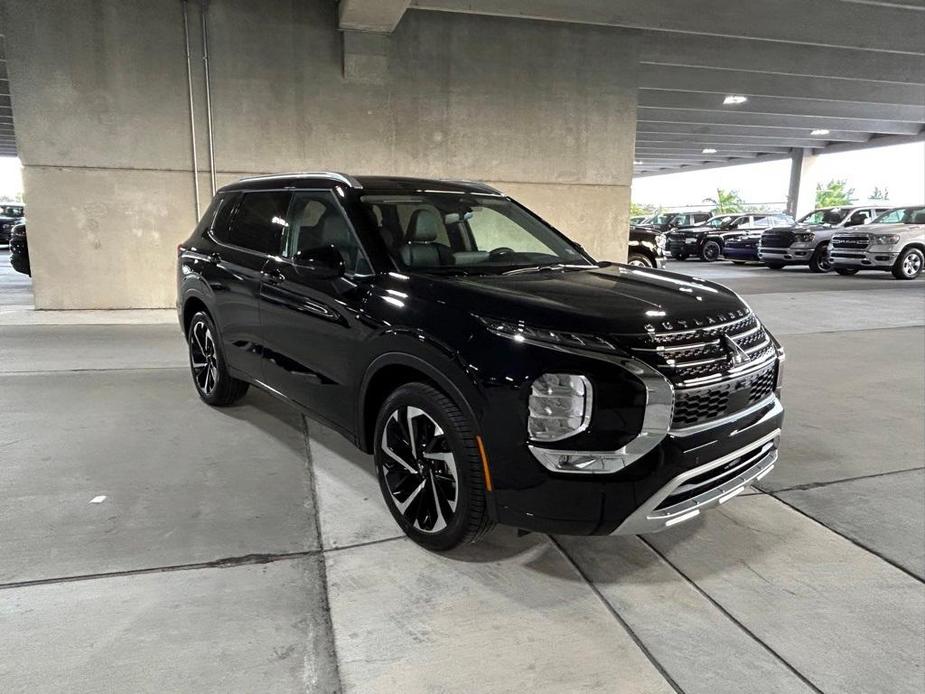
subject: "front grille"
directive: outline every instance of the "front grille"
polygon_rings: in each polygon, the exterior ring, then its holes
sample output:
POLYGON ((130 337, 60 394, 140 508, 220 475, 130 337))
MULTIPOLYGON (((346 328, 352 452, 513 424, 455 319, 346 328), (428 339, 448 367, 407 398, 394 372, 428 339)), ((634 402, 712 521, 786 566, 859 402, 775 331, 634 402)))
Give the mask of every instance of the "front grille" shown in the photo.
POLYGON ((757 247, 758 243, 757 237, 752 239, 739 239, 731 241, 726 242, 725 246, 728 248, 736 248, 738 249, 753 248, 757 247))
POLYGON ((794 232, 787 230, 771 230, 763 233, 761 239, 761 246, 764 248, 788 248, 795 242, 795 236, 794 232))
POLYGON ((868 247, 871 238, 867 235, 835 235, 832 240, 831 245, 832 249, 857 250, 862 250, 868 247))
POLYGON ((620 336, 620 342, 629 346, 638 358, 657 369, 674 385, 676 394, 673 428, 684 428, 734 413, 765 398, 774 391, 776 365, 773 359, 776 349, 769 336, 755 316, 745 308, 734 312, 713 318, 660 324, 661 332, 653 325, 646 326, 648 332, 644 335, 620 336), (770 362, 767 366, 743 377, 735 375, 753 365, 770 362))

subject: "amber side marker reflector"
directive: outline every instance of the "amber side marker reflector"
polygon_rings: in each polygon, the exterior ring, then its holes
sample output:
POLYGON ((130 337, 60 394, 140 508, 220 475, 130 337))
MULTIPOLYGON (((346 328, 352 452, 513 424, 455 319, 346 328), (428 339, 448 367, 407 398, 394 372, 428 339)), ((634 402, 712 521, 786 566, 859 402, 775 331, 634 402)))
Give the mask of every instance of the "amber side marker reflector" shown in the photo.
POLYGON ((475 438, 477 443, 478 448, 481 459, 486 488, 489 492, 493 491, 493 487, 490 474, 487 457, 481 436, 477 435, 475 438))

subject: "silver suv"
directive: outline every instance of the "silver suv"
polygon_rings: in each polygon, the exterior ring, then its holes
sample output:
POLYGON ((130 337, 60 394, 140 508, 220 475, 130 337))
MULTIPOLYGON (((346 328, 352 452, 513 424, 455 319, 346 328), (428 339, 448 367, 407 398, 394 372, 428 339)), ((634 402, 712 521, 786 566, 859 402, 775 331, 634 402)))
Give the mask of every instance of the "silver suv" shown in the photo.
POLYGON ((832 268, 828 254, 828 244, 834 234, 842 229, 865 224, 890 208, 867 205, 819 208, 799 219, 795 227, 771 229, 763 233, 759 244, 758 259, 771 269, 780 269, 787 265, 808 265, 813 272, 829 272, 832 268))
POLYGON ((840 275, 852 275, 863 269, 890 271, 896 279, 916 279, 925 267, 925 206, 895 208, 888 211, 877 218, 862 231, 843 232, 834 234, 830 246, 830 261, 840 275))

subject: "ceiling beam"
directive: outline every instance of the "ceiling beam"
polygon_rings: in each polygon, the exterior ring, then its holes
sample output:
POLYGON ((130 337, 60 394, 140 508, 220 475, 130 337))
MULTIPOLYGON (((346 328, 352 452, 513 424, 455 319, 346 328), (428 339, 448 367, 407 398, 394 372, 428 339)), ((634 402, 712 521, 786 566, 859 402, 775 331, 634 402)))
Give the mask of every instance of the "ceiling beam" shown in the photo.
POLYGON ((637 141, 635 149, 638 158, 644 154, 702 154, 704 149, 716 149, 718 155, 727 156, 735 156, 739 154, 762 153, 776 152, 781 153, 789 152, 790 148, 786 147, 752 146, 735 144, 707 146, 702 147, 692 146, 686 143, 669 143, 655 144, 637 141))
POLYGON ((579 3, 572 0, 411 0, 414 8, 591 24, 721 37, 731 37, 923 55, 922 30, 925 15, 919 7, 846 3, 841 0, 774 0, 740 0, 736 3, 725 0, 629 0, 583 0, 579 3))
POLYGON ((339 9, 339 29, 381 33, 392 33, 409 5, 409 0, 340 0, 339 9))
POLYGON ((637 120, 637 133, 675 139, 682 139, 697 136, 714 138, 718 141, 734 139, 744 142, 750 141, 792 139, 801 139, 815 140, 824 143, 828 141, 865 141, 871 137, 867 133, 830 130, 830 133, 824 136, 811 136, 812 128, 799 127, 795 128, 779 127, 759 129, 749 126, 721 124, 704 124, 677 122, 656 122, 637 120))
POLYGON ((720 41, 699 41, 681 33, 645 32, 640 43, 640 60, 645 64, 739 70, 819 78, 851 79, 921 85, 925 82, 925 59, 920 55, 881 52, 767 41, 756 41, 743 38, 725 38, 720 41))
POLYGON ((766 132, 774 128, 802 128, 808 131, 817 128, 860 133, 876 133, 906 135, 917 135, 922 126, 917 123, 904 123, 887 120, 875 120, 797 115, 787 115, 738 112, 692 110, 664 108, 639 107, 637 119, 644 122, 678 123, 711 125, 722 124, 746 126, 766 132))
POLYGON ((638 82, 641 89, 722 94, 737 94, 770 97, 805 98, 862 103, 889 104, 899 104, 922 107, 925 102, 925 85, 912 85, 831 78, 823 79, 811 77, 748 71, 642 64, 638 82))
POLYGON ((918 123, 925 121, 925 103, 911 106, 886 104, 854 103, 818 100, 807 98, 784 98, 752 97, 745 103, 733 106, 723 106, 723 95, 649 90, 641 90, 639 96, 639 107, 647 107, 677 109, 709 110, 723 113, 791 115, 846 118, 870 120, 899 121, 918 123))

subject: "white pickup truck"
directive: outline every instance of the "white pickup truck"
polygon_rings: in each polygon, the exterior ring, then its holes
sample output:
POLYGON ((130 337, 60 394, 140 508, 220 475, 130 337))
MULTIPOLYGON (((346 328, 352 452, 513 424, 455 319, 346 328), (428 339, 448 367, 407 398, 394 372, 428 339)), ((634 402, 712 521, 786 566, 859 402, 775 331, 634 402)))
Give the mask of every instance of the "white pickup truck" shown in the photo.
POLYGON ((852 275, 861 270, 871 270, 890 271, 896 279, 912 280, 919 276, 925 265, 925 206, 895 208, 888 211, 874 220, 862 230, 835 233, 830 244, 829 258, 836 271, 842 275, 852 275))

